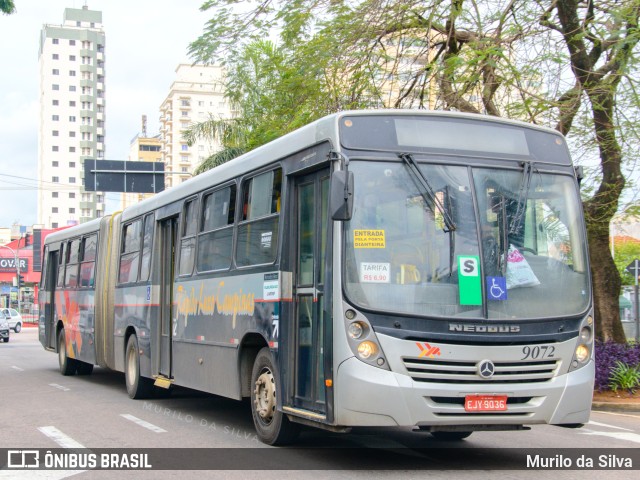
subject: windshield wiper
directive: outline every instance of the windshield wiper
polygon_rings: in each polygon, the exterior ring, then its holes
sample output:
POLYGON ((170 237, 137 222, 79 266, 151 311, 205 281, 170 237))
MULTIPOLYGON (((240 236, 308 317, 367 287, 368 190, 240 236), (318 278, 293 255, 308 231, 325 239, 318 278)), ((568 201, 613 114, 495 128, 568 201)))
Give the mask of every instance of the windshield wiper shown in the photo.
POLYGON ((526 211, 526 201, 528 197, 530 189, 531 179, 533 172, 533 166, 532 162, 524 162, 523 169, 523 175, 522 177, 517 200, 516 210, 510 221, 508 233, 510 235, 515 233, 519 230, 526 211))
POLYGON ((442 215, 444 222, 443 232, 448 233, 456 231, 456 226, 451 217, 450 213, 440 199, 436 195, 433 189, 416 164, 413 158, 410 154, 402 153, 404 154, 399 154, 399 158, 404 162, 407 169, 410 173, 414 182, 418 188, 419 192, 427 205, 433 204, 438 211, 442 215))

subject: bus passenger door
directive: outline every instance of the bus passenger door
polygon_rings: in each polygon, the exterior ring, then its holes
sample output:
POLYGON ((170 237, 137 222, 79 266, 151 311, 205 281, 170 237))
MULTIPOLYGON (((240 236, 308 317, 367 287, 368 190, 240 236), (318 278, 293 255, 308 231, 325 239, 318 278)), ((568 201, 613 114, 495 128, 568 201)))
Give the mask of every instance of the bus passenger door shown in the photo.
POLYGON ((160 297, 160 326, 159 361, 159 374, 167 378, 172 378, 172 343, 173 329, 172 327, 174 310, 173 306, 174 300, 175 256, 175 249, 178 229, 177 216, 160 221, 161 237, 161 243, 160 260, 161 264, 160 297))
POLYGON ((42 293, 43 295, 39 301, 39 312, 43 317, 45 336, 45 348, 56 349, 55 320, 55 294, 57 279, 58 261, 59 251, 47 251, 46 266, 46 270, 43 274, 45 275, 45 288, 42 293))
POLYGON ((295 200, 296 220, 293 222, 296 254, 294 308, 294 403, 296 407, 326 414, 325 370, 324 365, 326 326, 330 319, 324 318, 325 265, 327 242, 328 214, 329 168, 323 170, 295 178, 295 200))

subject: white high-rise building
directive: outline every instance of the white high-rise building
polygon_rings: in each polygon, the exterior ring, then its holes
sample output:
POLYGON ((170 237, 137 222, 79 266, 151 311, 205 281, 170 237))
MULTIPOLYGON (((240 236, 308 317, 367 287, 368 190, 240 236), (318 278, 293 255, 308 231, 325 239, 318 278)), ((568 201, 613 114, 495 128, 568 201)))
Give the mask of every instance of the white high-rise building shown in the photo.
POLYGON ((61 25, 45 24, 41 31, 39 52, 40 72, 40 110, 38 176, 40 188, 38 192, 38 223, 47 228, 55 228, 80 223, 103 216, 105 205, 103 192, 85 192, 83 185, 83 160, 87 158, 105 159, 105 35, 102 25, 102 12, 90 10, 85 6, 80 9, 66 8, 61 25))
POLYGON ((176 70, 176 78, 160 108, 160 132, 163 158, 165 162, 166 189, 190 178, 193 171, 201 162, 220 149, 219 142, 200 139, 190 147, 184 139, 182 133, 193 124, 205 121, 211 117, 217 119, 230 118, 232 113, 228 103, 224 97, 223 68, 218 66, 179 64, 176 70))

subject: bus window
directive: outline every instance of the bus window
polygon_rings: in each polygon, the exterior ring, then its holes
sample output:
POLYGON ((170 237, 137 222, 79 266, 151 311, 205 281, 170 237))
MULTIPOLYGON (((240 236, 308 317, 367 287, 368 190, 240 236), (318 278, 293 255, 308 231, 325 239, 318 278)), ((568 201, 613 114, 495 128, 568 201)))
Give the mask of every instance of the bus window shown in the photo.
POLYGON ((243 206, 242 219, 245 223, 241 223, 238 229, 238 237, 236 255, 237 266, 246 266, 272 263, 276 260, 282 178, 282 169, 273 170, 247 180, 243 184, 243 206))
POLYGON ((182 237, 180 255, 179 276, 189 275, 192 273, 195 259, 195 249, 196 241, 195 236, 197 229, 197 214, 196 203, 197 199, 191 199, 185 203, 183 218, 182 237))
POLYGON ((58 269, 57 276, 57 287, 64 287, 64 273, 65 271, 64 266, 65 262, 64 249, 64 244, 61 243, 58 257, 59 259, 58 269))
POLYGON ((149 275, 151 262, 151 256, 153 241, 154 219, 153 213, 145 217, 144 224, 143 242, 140 272, 140 281, 146 281, 149 279, 149 275))
POLYGON ((140 245, 141 220, 137 220, 123 227, 123 240, 121 250, 120 267, 118 280, 119 284, 136 282, 138 278, 138 274, 140 245))
POLYGON ((70 288, 74 288, 78 286, 78 273, 79 265, 78 265, 80 245, 80 239, 76 239, 68 242, 67 252, 67 260, 65 270, 65 279, 64 286, 70 288))
POLYGON ((204 195, 203 200, 201 229, 198 239, 197 268, 198 272, 225 269, 230 268, 233 236, 233 226, 235 217, 236 185, 232 185, 215 192, 204 195))
POLYGON ((80 265, 80 287, 93 287, 94 283, 95 262, 97 246, 97 236, 96 234, 83 238, 82 245, 82 250, 81 254, 82 262, 80 265))

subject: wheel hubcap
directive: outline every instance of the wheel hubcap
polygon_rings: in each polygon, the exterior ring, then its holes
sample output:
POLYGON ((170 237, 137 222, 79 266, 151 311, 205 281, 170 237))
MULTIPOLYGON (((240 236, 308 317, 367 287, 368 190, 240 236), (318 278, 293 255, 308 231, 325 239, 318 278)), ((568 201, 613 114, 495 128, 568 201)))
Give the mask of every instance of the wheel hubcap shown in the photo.
POLYGON ((271 371, 267 369, 260 375, 255 383, 254 395, 255 395, 254 403, 256 411, 262 420, 267 424, 271 422, 275 413, 276 405, 276 395, 275 380, 271 371))

